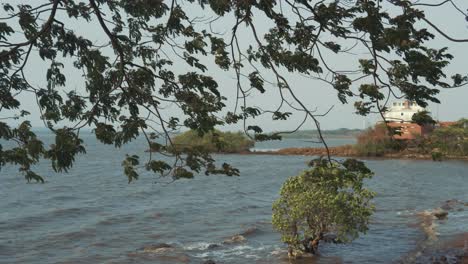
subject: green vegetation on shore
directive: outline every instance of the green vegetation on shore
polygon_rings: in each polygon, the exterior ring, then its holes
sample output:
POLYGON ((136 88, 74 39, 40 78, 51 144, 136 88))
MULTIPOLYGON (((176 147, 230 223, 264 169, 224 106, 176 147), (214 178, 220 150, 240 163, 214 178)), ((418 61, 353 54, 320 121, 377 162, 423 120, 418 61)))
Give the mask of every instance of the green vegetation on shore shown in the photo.
POLYGON ((450 126, 438 128, 433 131, 430 136, 426 138, 422 138, 418 146, 421 151, 432 151, 436 149, 444 155, 459 156, 468 156, 468 119, 462 119, 455 124, 450 126))
POLYGON ((392 139, 387 129, 384 124, 379 124, 374 127, 367 130, 360 134, 357 138, 357 142, 354 148, 358 156, 372 156, 379 157, 388 154, 407 153, 425 155, 431 155, 439 160, 442 156, 459 157, 464 157, 468 156, 468 119, 462 119, 452 125, 441 127, 435 127, 432 132, 426 135, 417 137, 413 140, 409 140, 405 141, 392 139))
POLYGON ((238 153, 247 151, 254 146, 254 141, 246 137, 244 133, 240 132, 223 132, 216 130, 209 132, 201 136, 196 132, 196 131, 190 130, 176 136, 172 139, 174 145, 176 149, 189 148, 202 148, 206 151, 212 153, 238 153))
POLYGON ((357 136, 357 143, 352 147, 358 156, 380 157, 386 154, 393 153, 401 151, 405 147, 405 143, 399 141, 393 140, 388 131, 385 124, 378 124, 364 131, 357 136))

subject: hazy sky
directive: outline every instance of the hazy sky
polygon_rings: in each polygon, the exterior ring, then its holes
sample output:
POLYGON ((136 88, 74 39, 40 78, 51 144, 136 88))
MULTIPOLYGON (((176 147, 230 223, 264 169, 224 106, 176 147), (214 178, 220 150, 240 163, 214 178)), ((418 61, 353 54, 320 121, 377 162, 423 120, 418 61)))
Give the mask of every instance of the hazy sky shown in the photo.
MULTIPOLYGON (((379 118, 376 114, 365 117, 354 114, 353 100, 346 105, 342 105, 337 99, 335 90, 321 82, 304 77, 297 74, 287 74, 294 90, 310 109, 317 109, 317 113, 325 112, 332 106, 334 106, 331 112, 320 120, 322 129, 351 128, 358 128, 375 123, 379 118)), ((440 105, 430 104, 429 109, 435 117, 441 120, 454 120, 464 117, 468 117, 468 87, 442 90, 438 98, 442 101, 440 105)), ((456 38, 468 38, 468 23, 461 14, 454 11, 452 6, 446 5, 426 13, 427 17, 441 28, 449 35, 456 38)), ((449 68, 449 73, 459 72, 463 74, 468 74, 468 43, 451 43, 436 32, 436 40, 432 42, 433 46, 439 48, 447 46, 455 58, 449 68)), ((219 83, 221 92, 228 98, 228 109, 232 109, 236 92, 236 84, 234 72, 226 72, 218 69, 211 64, 209 71, 219 83)), ((48 66, 41 61, 37 56, 32 56, 26 70, 29 81, 41 87, 45 87, 45 72, 48 66)), ((108 41, 101 29, 93 22, 92 24, 80 23, 67 24, 68 27, 94 40, 99 44, 103 44, 108 41)), ((289 121, 272 121, 270 116, 254 120, 268 131, 289 129, 303 119, 302 115, 295 114, 289 121)), ((249 98, 250 103, 266 108, 272 108, 279 102, 276 87, 267 87, 268 92, 260 96, 256 94, 249 98)), ((64 61, 67 75, 67 91, 71 90, 84 91, 84 83, 81 72, 74 70, 70 62, 64 61)), ((39 117, 35 98, 29 94, 25 94, 20 97, 26 109, 33 113, 31 118, 33 126, 43 126, 39 117)), ((346 67, 354 64, 345 56, 334 56, 330 55, 327 60, 337 68, 346 67)), ((230 33, 230 26, 226 27, 228 20, 214 25, 214 31, 230 33)), ((247 45, 253 41, 247 30, 240 35, 242 45, 247 45)), ((254 17, 260 30, 265 30, 269 26, 265 19, 258 17, 254 17)), ((1 0, 0 3, 29 3, 34 6, 44 1, 10 1, 1 0)), ((454 0, 462 10, 468 10, 468 0, 454 0)), ((178 115, 180 111, 173 106, 165 110, 165 113, 178 115)), ((192 70, 182 64, 178 64, 176 71, 192 70)), ((201 14, 200 10, 193 10, 193 16, 201 14)), ((3 111, 0 116, 5 118, 9 113, 3 111)), ((4 18, 5 14, 2 7, 0 16, 4 18)), ((305 128, 314 128, 310 122, 305 128)), ((227 129, 239 129, 238 125, 227 129)), ((422 21, 421 26, 427 27, 422 21)), ((192 11, 187 13, 192 16, 192 11)))

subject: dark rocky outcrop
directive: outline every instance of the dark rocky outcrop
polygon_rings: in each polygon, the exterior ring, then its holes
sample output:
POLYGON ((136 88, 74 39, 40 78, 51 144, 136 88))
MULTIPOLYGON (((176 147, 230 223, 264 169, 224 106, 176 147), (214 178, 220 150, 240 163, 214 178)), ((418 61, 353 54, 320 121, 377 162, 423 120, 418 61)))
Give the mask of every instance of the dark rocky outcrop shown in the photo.
POLYGON ((457 212, 465 210, 466 203, 462 201, 454 199, 446 201, 439 207, 432 210, 421 212, 417 214, 420 219, 420 226, 426 237, 424 240, 418 243, 416 249, 404 258, 403 263, 407 263, 424 264, 428 263, 437 264, 468 264, 468 233, 461 234, 460 236, 447 236, 445 235, 439 236, 437 229, 438 225, 450 220, 448 216, 457 212))
POLYGON ((441 208, 438 208, 432 211, 432 215, 436 217, 438 220, 442 220, 446 219, 448 215, 448 211, 446 211, 441 208))

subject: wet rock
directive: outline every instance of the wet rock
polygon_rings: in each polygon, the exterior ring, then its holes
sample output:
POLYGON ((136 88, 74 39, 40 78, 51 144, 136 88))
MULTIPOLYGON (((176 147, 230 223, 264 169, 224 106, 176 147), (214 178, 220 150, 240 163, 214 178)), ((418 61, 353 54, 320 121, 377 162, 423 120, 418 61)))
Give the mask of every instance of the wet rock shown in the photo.
POLYGON ((453 209, 454 208, 450 206, 452 205, 450 205, 446 203, 442 205, 441 208, 441 209, 446 210, 448 211, 453 209))
POLYGON ((222 246, 218 245, 220 244, 209 244, 207 248, 207 249, 211 250, 212 249, 216 249, 222 246))
POLYGON ((202 263, 205 264, 215 264, 217 263, 213 260, 209 259, 210 260, 206 260, 205 262, 202 263))
POLYGON ((464 204, 462 201, 456 199, 453 199, 445 201, 441 208, 448 211, 453 210, 460 206, 464 204))
POLYGON ((438 209, 435 209, 432 213, 437 219, 442 220, 447 218, 448 214, 449 213, 441 208, 436 208, 438 209))
POLYGON ((291 259, 298 259, 307 258, 311 258, 315 257, 315 255, 311 253, 304 252, 299 250, 288 250, 288 257, 291 259))
POLYGON ((434 220, 435 217, 433 211, 422 211, 424 212, 419 212, 417 215, 420 217, 421 221, 420 226, 426 235, 428 241, 433 241, 437 240, 436 224, 434 220))
POLYGON ((239 243, 244 241, 247 239, 244 236, 240 235, 236 235, 228 239, 224 240, 224 242, 222 243, 228 244, 239 243))
POLYGON ((169 252, 174 250, 174 247, 171 245, 164 243, 158 243, 160 244, 151 245, 143 247, 142 250, 145 253, 162 253, 169 252))
POLYGON ((239 243, 245 241, 247 236, 250 236, 254 234, 260 230, 256 227, 251 227, 249 228, 248 228, 242 232, 231 237, 223 241, 224 244, 228 244, 239 243))
POLYGON ((251 227, 249 228, 248 228, 239 234, 240 235, 245 237, 248 236, 252 235, 258 232, 259 230, 259 228, 255 227, 251 227))

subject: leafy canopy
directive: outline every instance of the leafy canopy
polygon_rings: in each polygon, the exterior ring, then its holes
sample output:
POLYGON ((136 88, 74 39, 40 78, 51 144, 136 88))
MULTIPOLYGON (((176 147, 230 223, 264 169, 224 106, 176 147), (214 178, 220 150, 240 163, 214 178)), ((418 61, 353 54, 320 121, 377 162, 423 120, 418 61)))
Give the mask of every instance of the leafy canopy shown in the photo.
POLYGON ((436 149, 443 154, 449 156, 468 156, 468 123, 466 119, 462 119, 454 124, 449 126, 436 128, 427 139, 425 139, 422 143, 426 148, 431 149, 436 149))
POLYGON ((415 113, 412 117, 412 121, 417 124, 421 126, 429 125, 435 125, 436 123, 436 121, 431 117, 430 112, 426 111, 422 111, 415 113))
POLYGON ((430 102, 438 102, 436 96, 440 88, 463 86, 468 80, 463 74, 453 74, 452 80, 445 69, 453 57, 446 48, 429 45, 436 32, 451 41, 466 42, 449 36, 427 18, 426 12, 435 12, 437 7, 451 1, 437 5, 414 3, 404 0, 311 1, 261 0, 252 1, 208 0, 40 0, 3 3, 0 18, 0 168, 8 164, 16 164, 28 180, 44 181, 42 177, 32 171, 32 165, 43 159, 49 160, 55 172, 66 171, 72 167, 76 156, 86 151, 79 134, 80 129, 91 127, 100 142, 120 147, 141 136, 146 139, 150 148, 158 150, 146 163, 130 152, 121 164, 130 182, 137 178, 142 169, 175 179, 203 170, 232 175, 235 170, 229 166, 212 169, 216 165, 208 153, 201 151, 173 152, 171 134, 182 128, 192 129, 201 135, 225 124, 241 123, 244 130, 254 132, 256 140, 279 139, 278 134, 268 135, 255 122, 256 117, 268 115, 274 122, 288 119, 292 114, 305 117, 298 127, 310 122, 317 127, 320 140, 324 142, 320 129, 319 118, 322 114, 315 111, 294 91, 310 87, 296 87, 290 79, 291 75, 312 78, 319 82, 313 85, 333 88, 340 103, 355 101, 356 112, 363 115, 384 111, 388 96, 402 96, 423 106, 430 102), (48 146, 31 130, 28 96, 35 102, 35 112, 56 137, 54 145, 48 146), (234 74, 236 81, 223 84, 222 89, 214 73, 223 71, 234 74), (228 88, 235 89, 234 107, 226 109, 228 88), (258 96, 268 96, 271 106, 261 108, 256 104, 258 96), (32 68, 44 76, 41 85, 28 74, 32 68), (332 58, 349 61, 349 66, 334 66, 332 58), (85 24, 102 38, 93 40, 91 32, 81 29, 85 24), (83 83, 72 82, 73 76, 82 76, 83 83), (174 162, 168 162, 164 157, 173 157, 174 162))
POLYGON ((328 234, 334 234, 339 242, 348 242, 358 237, 359 233, 367 231, 370 218, 374 210, 371 200, 375 194, 363 187, 365 179, 371 178, 372 172, 361 162, 353 159, 349 159, 341 163, 335 162, 331 164, 325 160, 318 160, 314 167, 288 179, 283 185, 280 192, 280 198, 273 203, 272 225, 282 234, 282 241, 288 244, 290 248, 300 251, 308 251, 304 242, 310 239, 321 239, 328 234))

